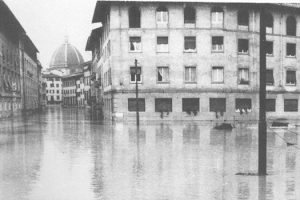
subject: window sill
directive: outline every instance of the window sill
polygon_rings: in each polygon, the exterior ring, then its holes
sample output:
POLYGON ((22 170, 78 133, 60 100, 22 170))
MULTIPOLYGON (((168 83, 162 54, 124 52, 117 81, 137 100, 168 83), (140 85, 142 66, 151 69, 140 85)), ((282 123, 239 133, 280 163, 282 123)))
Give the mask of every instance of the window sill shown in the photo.
POLYGON ((224 82, 212 82, 212 84, 224 84, 224 82))
POLYGON ((248 82, 246 83, 238 83, 238 85, 245 86, 249 86, 251 84, 248 82))
POLYGON ((142 51, 129 51, 129 53, 142 53, 142 51))
POLYGON ((156 51, 156 53, 169 53, 169 51, 156 51))
POLYGON ((274 83, 266 83, 266 86, 274 86, 274 83))
POLYGON ((249 26, 247 25, 238 25, 238 30, 249 31, 249 26))
POLYGON ((247 52, 238 52, 238 55, 249 55, 249 53, 247 52))
POLYGON ((184 27, 187 28, 195 28, 196 26, 195 22, 191 23, 184 23, 184 27))
POLYGON ((220 51, 222 50, 219 51, 215 50, 212 50, 211 53, 224 53, 224 50, 220 51))
POLYGON ((197 50, 185 50, 182 52, 187 53, 197 53, 197 50))
MULTIPOLYGON (((130 84, 135 84, 137 83, 134 81, 130 81, 130 84)), ((139 84, 142 84, 142 81, 138 81, 140 82, 136 82, 139 84)))
POLYGON ((157 84, 169 84, 171 82, 167 81, 157 81, 157 84))
POLYGON ((287 86, 296 86, 296 82, 295 84, 289 83, 284 84, 287 86))
POLYGON ((296 58, 296 56, 288 55, 287 54, 286 58, 296 58))
POLYGON ((272 54, 267 54, 266 52, 266 56, 269 57, 274 57, 274 55, 272 54))
POLYGON ((197 82, 195 81, 185 81, 185 84, 197 84, 197 82))

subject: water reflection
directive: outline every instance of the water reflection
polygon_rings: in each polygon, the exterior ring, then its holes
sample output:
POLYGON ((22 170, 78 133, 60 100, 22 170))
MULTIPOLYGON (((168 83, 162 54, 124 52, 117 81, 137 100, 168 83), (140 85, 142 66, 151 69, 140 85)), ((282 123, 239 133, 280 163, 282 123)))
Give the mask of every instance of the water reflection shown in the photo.
POLYGON ((189 123, 180 124, 162 123, 147 125, 141 125, 138 130, 134 124, 103 124, 91 120, 84 110, 56 108, 52 107, 44 113, 23 119, 18 119, 1 121, 0 132, 0 199, 25 199, 31 200, 46 199, 85 199, 89 200, 100 199, 116 200, 123 199, 226 199, 279 199, 298 199, 300 188, 299 155, 297 146, 287 146, 286 140, 291 143, 299 144, 298 129, 290 130, 278 130, 274 132, 268 132, 268 171, 270 175, 265 177, 249 176, 237 176, 237 172, 255 172, 257 168, 257 126, 252 124, 238 126, 231 131, 213 130, 213 124, 189 123))

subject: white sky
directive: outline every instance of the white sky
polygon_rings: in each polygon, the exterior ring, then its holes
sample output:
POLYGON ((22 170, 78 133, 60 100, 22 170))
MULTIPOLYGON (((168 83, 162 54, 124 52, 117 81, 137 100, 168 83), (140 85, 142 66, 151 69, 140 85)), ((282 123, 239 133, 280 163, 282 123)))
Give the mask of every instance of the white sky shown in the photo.
POLYGON ((68 35, 70 43, 74 45, 79 50, 83 56, 85 61, 91 60, 91 52, 85 52, 85 47, 87 39, 91 31, 91 25, 92 17, 96 3, 96 0, 4 0, 21 24, 27 33, 39 50, 39 58, 44 68, 48 68, 52 54, 58 46, 62 44, 66 35, 68 35))

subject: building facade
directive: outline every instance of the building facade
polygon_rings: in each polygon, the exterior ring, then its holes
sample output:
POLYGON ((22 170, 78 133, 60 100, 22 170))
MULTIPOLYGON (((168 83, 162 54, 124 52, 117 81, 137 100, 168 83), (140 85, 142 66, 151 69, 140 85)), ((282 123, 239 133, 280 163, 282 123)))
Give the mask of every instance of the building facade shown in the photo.
MULTIPOLYGON (((213 3, 158 1, 145 2, 133 1, 98 1, 96 5, 93 22, 101 22, 102 26, 96 35, 91 34, 87 49, 93 51, 93 70, 96 74, 96 81, 101 81, 101 90, 104 116, 109 119, 134 120, 136 111, 135 88, 136 80, 139 87, 139 109, 141 119, 154 120, 205 120, 209 119, 240 120, 257 120, 259 103, 258 95, 259 85, 259 62, 260 10, 258 4, 213 3), (137 75, 134 61, 137 60, 137 75)), ((299 89, 300 37, 300 4, 268 4, 265 8, 266 37, 267 77, 267 116, 272 117, 289 117, 297 118, 299 114, 299 89)))
POLYGON ((89 61, 90 62, 85 62, 83 66, 83 72, 84 80, 83 78, 84 86, 84 102, 85 106, 91 106, 91 62, 89 61))
POLYGON ((84 107, 85 105, 85 96, 84 87, 85 89, 84 80, 84 73, 82 72, 78 72, 80 73, 74 73, 63 77, 63 85, 62 89, 63 95, 63 106, 68 107, 72 106, 79 107, 84 107))
POLYGON ((19 22, 8 7, 3 1, 0 1, 0 118, 20 115, 23 111, 25 112, 31 109, 35 109, 38 107, 36 98, 38 95, 38 91, 33 83, 33 82, 37 82, 38 75, 36 54, 39 52, 29 37, 27 36, 25 31, 19 22), (32 104, 28 102, 34 102, 32 104))
POLYGON ((49 73, 51 74, 43 74, 43 77, 46 81, 46 95, 47 105, 52 105, 61 104, 62 100, 62 78, 59 76, 55 74, 49 73))

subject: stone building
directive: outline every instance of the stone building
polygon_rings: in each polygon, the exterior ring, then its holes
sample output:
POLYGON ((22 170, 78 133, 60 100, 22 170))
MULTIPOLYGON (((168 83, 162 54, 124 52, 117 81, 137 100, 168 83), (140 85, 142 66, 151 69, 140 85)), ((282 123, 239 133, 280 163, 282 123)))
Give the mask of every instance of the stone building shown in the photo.
POLYGON ((46 81, 46 97, 47 103, 48 105, 59 104, 62 102, 62 81, 61 76, 55 74, 49 73, 45 74, 43 74, 43 77, 46 81))
POLYGON ((38 97, 38 91, 34 82, 36 84, 39 71, 37 71, 37 65, 38 61, 36 57, 38 50, 26 33, 22 26, 8 7, 3 1, 0 1, 0 118, 4 117, 20 115, 22 111, 26 111, 38 108, 37 95, 38 97))
MULTIPOLYGON (((258 120, 259 60, 259 47, 260 11, 259 4, 182 2, 164 1, 113 1, 103 0, 97 2, 92 23, 102 22, 102 27, 92 31, 86 49, 92 51, 93 58, 92 63, 96 79, 95 82, 100 81, 99 90, 102 99, 98 99, 103 105, 104 118, 126 120, 135 119, 135 82, 138 81, 139 89, 139 108, 141 119, 192 120, 215 119, 238 120, 258 120), (135 58, 138 62, 138 75, 135 74, 135 58)), ((297 118, 299 114, 299 65, 300 53, 299 49, 300 41, 300 4, 265 4, 266 14, 264 18, 266 22, 267 41, 265 45, 267 54, 267 116, 272 117, 287 117, 297 118)))
POLYGON ((91 106, 91 61, 87 62, 86 61, 83 65, 83 69, 84 81, 83 79, 84 85, 84 104, 87 106, 91 106))
POLYGON ((84 73, 82 72, 76 72, 78 73, 73 73, 62 77, 63 87, 62 85, 63 101, 63 106, 68 107, 70 106, 83 107, 85 106, 85 102, 84 89, 85 88, 84 83, 84 73))

